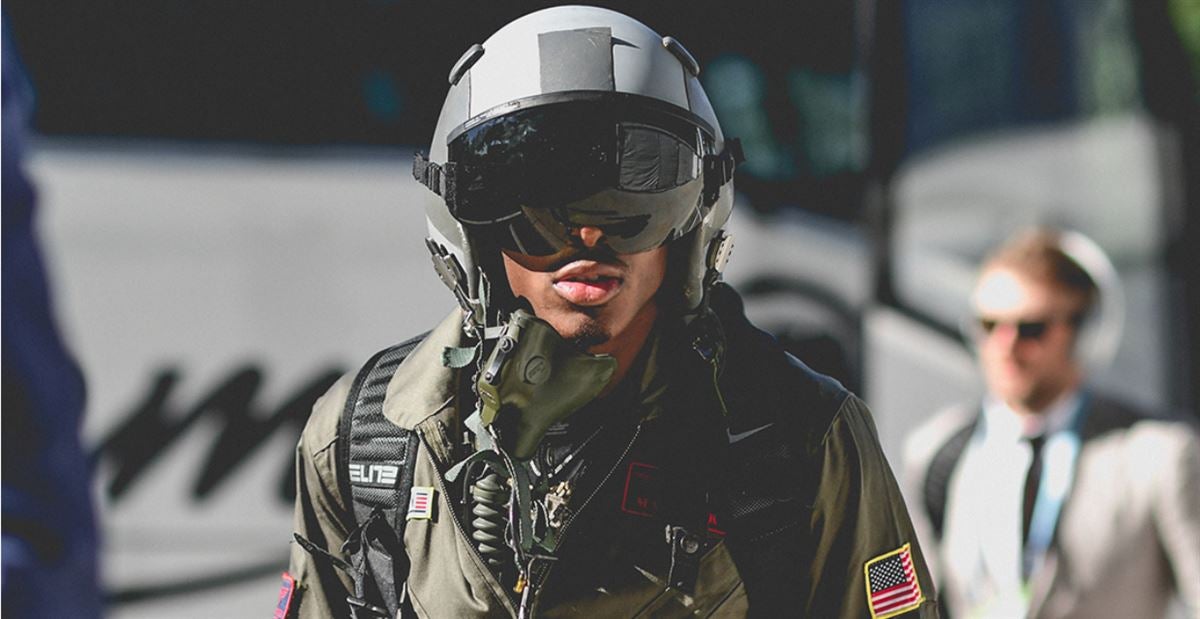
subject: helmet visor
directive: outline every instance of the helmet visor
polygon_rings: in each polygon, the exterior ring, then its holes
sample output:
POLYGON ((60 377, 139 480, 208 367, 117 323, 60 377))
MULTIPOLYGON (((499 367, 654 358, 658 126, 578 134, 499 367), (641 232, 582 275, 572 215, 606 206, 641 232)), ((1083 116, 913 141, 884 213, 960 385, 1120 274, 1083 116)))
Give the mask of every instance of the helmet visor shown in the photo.
POLYGON ((455 218, 506 249, 532 255, 549 255, 570 244, 575 230, 583 225, 603 228, 607 243, 620 254, 646 251, 687 232, 699 219, 703 184, 702 169, 706 135, 695 123, 662 110, 603 105, 592 101, 537 106, 487 120, 462 132, 448 144, 449 164, 453 164, 455 192, 448 204, 455 218))

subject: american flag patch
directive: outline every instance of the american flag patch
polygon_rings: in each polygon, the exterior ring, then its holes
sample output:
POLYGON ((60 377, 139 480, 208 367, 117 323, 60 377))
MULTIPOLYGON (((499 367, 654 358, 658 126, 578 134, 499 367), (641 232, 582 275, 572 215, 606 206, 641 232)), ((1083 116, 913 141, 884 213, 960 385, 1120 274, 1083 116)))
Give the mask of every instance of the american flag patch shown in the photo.
POLYGON ((296 583, 293 577, 285 571, 282 575, 282 585, 278 597, 277 606, 273 614, 273 619, 288 619, 291 615, 289 614, 292 609, 292 603, 296 590, 296 583))
POLYGON ((407 520, 427 520, 431 519, 433 506, 433 501, 435 490, 433 487, 421 487, 413 486, 411 490, 410 498, 407 513, 407 520))
POLYGON ((913 568, 909 543, 900 548, 870 560, 864 566, 869 609, 873 619, 887 619, 916 608, 925 600, 913 568))

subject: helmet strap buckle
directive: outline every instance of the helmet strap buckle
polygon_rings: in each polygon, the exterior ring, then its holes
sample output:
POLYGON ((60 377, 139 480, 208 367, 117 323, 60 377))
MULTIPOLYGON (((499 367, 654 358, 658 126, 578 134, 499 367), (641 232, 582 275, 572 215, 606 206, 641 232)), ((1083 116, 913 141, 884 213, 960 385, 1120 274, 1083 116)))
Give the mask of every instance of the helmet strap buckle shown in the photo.
POLYGON ((426 238, 426 245, 430 252, 435 271, 441 280, 453 293, 460 306, 468 315, 468 322, 472 323, 476 322, 483 323, 486 299, 472 299, 469 295, 467 289, 467 276, 456 256, 440 244, 430 238, 426 238))
POLYGON ((717 201, 721 187, 733 179, 736 167, 746 159, 739 138, 730 138, 725 141, 724 149, 718 154, 707 154, 703 156, 704 189, 703 193, 705 205, 711 205, 717 201))
POLYGON ((414 179, 444 199, 452 214, 457 213, 456 170, 455 164, 451 162, 441 165, 429 160, 426 154, 418 151, 414 155, 412 174, 414 179))

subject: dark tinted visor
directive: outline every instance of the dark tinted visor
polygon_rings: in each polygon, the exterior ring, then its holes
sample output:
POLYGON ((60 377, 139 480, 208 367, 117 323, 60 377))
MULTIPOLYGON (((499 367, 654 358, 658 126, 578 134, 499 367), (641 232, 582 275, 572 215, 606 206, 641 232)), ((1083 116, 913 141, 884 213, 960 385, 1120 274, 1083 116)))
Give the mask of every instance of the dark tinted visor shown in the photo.
POLYGON ((604 233, 602 242, 619 255, 647 251, 680 237, 694 228, 702 219, 701 201, 702 181, 698 179, 666 192, 640 193, 609 189, 561 207, 541 208, 523 208, 515 217, 496 223, 469 228, 501 248, 533 256, 549 256, 579 244, 578 229, 585 226, 600 228, 604 233))
POLYGON ((533 107, 487 120, 457 135, 448 146, 448 161, 454 166, 455 194, 451 210, 456 219, 467 224, 493 223, 515 216, 523 208, 550 208, 575 202, 603 190, 615 188, 638 193, 658 193, 683 185, 701 176, 700 131, 694 124, 664 111, 594 102, 570 102, 533 107))
POLYGON ((576 101, 543 105, 488 119, 458 134, 448 145, 448 163, 453 166, 455 193, 448 206, 457 220, 493 237, 502 247, 533 255, 546 255, 557 251, 570 240, 571 229, 580 225, 601 225, 614 250, 625 254, 652 248, 680 233, 679 227, 691 219, 698 205, 702 173, 703 143, 709 138, 694 122, 665 110, 595 101, 576 101))

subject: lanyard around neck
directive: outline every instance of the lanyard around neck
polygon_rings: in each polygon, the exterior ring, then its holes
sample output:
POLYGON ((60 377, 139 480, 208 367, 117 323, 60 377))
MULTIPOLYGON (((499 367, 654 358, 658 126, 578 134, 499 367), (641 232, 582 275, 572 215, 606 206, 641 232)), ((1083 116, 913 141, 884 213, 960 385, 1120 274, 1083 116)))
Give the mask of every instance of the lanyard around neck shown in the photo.
POLYGON ((1081 445, 1081 435, 1087 407, 1088 396, 1082 393, 1066 424, 1060 429, 1050 434, 1043 446, 1044 458, 1027 541, 1025 545, 1022 560, 1023 573, 1031 579, 1035 570, 1041 566, 1054 535, 1066 497, 1073 483, 1081 445))

